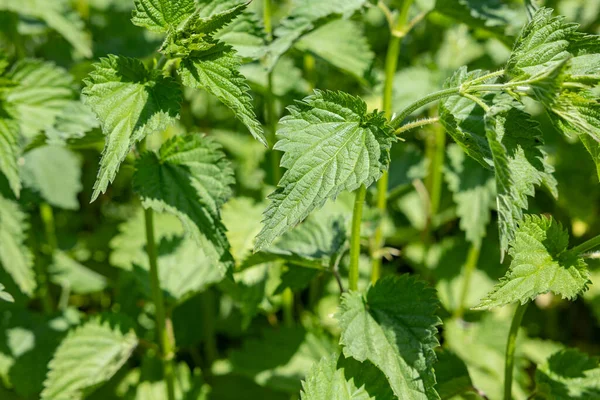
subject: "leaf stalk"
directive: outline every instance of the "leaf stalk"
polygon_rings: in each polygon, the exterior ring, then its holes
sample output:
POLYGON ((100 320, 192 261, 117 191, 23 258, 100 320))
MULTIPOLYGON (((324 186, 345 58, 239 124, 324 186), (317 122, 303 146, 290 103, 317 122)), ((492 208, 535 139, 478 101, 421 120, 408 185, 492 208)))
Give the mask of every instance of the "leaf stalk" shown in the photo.
POLYGON ((366 187, 362 184, 359 189, 355 192, 355 200, 352 219, 352 223, 350 243, 350 254, 349 277, 349 290, 358 291, 359 268, 361 232, 361 226, 364 202, 366 197, 366 187))
POLYGON ((514 359, 516 347, 516 341, 519 328, 526 310, 529 303, 522 304, 518 303, 514 316, 511 323, 507 341, 505 357, 505 367, 504 390, 504 400, 512 400, 512 386, 514 367, 514 359))

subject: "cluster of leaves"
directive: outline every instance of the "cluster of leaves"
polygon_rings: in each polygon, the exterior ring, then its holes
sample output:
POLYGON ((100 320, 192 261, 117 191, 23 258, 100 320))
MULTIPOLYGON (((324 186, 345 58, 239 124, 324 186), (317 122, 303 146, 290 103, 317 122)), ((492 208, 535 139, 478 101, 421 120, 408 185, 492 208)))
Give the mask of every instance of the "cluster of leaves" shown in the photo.
POLYGON ((592 249, 598 245, 598 218, 600 163, 600 49, 600 19, 583 17, 600 11, 600 1, 551 0, 545 8, 531 2, 452 0, 311 0, 250 2, 243 0, 0 0, 0 377, 0 397, 8 399, 301 399, 305 400, 502 398, 507 398, 600 399, 600 344, 600 292, 591 284, 600 278, 592 249), (511 325, 510 311, 530 303, 523 329, 511 325), (382 278, 368 265, 385 257, 382 278), (500 372, 514 360, 514 382, 500 372), (559 318, 578 319, 572 328, 559 325, 559 318))

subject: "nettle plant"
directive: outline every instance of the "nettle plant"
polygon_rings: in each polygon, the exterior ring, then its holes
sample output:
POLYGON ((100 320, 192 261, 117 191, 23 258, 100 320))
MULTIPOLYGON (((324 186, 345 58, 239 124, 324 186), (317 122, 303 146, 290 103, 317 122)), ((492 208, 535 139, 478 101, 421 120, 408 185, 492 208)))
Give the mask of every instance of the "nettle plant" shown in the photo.
MULTIPOLYGON (((250 2, 235 0, 134 0, 131 21, 158 51, 148 58, 109 53, 91 65, 83 60, 70 73, 50 62, 26 57, 64 40, 73 49, 75 61, 95 55, 86 24, 97 34, 131 10, 117 2, 53 2, 0 0, 2 26, 0 69, 0 262, 4 269, 1 279, 0 392, 3 398, 79 399, 84 398, 166 399, 299 398, 306 400, 498 398, 583 399, 600 398, 600 366, 597 359, 555 342, 527 338, 521 327, 528 304, 549 298, 575 300, 591 286, 593 251, 600 243, 600 235, 571 247, 569 230, 549 214, 526 215, 538 187, 550 204, 559 196, 553 154, 543 142, 550 129, 584 145, 600 175, 600 36, 585 33, 549 8, 492 2, 426 1, 306 0, 273 9, 270 0, 262 2, 262 22, 250 2), (403 40, 431 16, 445 23, 453 17, 511 47, 503 67, 492 71, 448 64, 435 80, 417 68, 397 73, 403 40), (93 187, 83 195, 93 203, 78 211, 92 228, 69 233, 69 210, 77 211, 87 164, 99 146, 103 148, 93 187), (382 75, 373 71, 374 54, 360 21, 379 19, 390 29, 382 75), (203 108, 209 120, 223 112, 229 129, 232 114, 252 136, 252 140, 216 127, 197 128, 193 117, 203 108), (319 90, 318 67, 344 71, 339 90, 319 90), (372 91, 382 99, 381 111, 370 111, 372 101, 341 91, 379 82, 372 91), (401 256, 419 275, 395 273, 382 262, 401 256), (406 137, 417 129, 427 133, 425 156, 406 137), (511 37, 509 20, 528 11, 517 38, 511 37), (490 289, 483 272, 499 277, 505 272, 498 264, 506 258, 509 270, 490 289), (466 240, 443 237, 455 219, 466 240), (443 211, 443 180, 456 207, 443 211), (440 91, 432 88, 450 69, 454 69, 440 91), (292 96, 310 91, 309 95, 281 110, 292 96), (401 224, 412 225, 405 239, 398 239, 401 224), (493 215, 497 215, 497 234, 487 229, 493 215), (301 54, 305 79, 293 62, 301 54), (58 230, 54 210, 62 211, 62 230, 58 230), (86 267, 96 259, 108 269, 86 267), (269 189, 268 202, 254 201, 269 189), (83 78, 80 99, 76 77, 83 78), (90 18, 97 9, 105 18, 90 18)), ((468 42, 468 32, 457 29, 448 33, 468 42)))

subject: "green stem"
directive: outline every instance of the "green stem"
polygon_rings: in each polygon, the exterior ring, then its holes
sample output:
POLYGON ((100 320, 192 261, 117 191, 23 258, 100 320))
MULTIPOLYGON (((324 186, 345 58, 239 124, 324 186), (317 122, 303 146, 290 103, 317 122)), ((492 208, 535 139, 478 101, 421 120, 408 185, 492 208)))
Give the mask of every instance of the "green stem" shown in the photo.
POLYGON ((470 287, 470 283, 474 270, 476 269, 480 254, 480 243, 476 243, 471 245, 464 268, 463 277, 463 284, 461 292, 460 302, 456 311, 455 316, 461 319, 464 314, 465 307, 470 287))
POLYGON ((161 54, 161 56, 158 61, 156 65, 155 69, 159 70, 163 69, 166 64, 168 60, 168 58, 163 54, 161 54))
POLYGON ((49 254, 52 255, 57 247, 57 241, 54 215, 52 207, 46 203, 41 203, 40 206, 40 213, 42 221, 44 225, 46 240, 49 247, 49 254))
POLYGON ((283 319, 285 327, 292 327, 294 324, 294 315, 293 311, 294 305, 294 296, 292 291, 290 288, 286 288, 282 294, 282 303, 283 319))
POLYGON ((263 21, 266 34, 267 32, 267 37, 268 41, 272 41, 272 26, 271 17, 272 13, 271 8, 271 0, 263 0, 263 21))
POLYGON ((309 88, 310 91, 314 90, 316 86, 315 65, 315 59, 313 55, 309 53, 304 54, 304 70, 307 82, 308 82, 309 88))
POLYGON ((456 95, 460 94, 460 87, 455 87, 442 90, 432 93, 414 102, 401 111, 390 123, 390 124, 394 130, 398 129, 406 118, 415 111, 424 106, 432 102, 445 98, 456 95))
MULTIPOLYGON (((409 10, 413 0, 405 0, 402 5, 398 18, 394 27, 390 26, 392 34, 388 46, 385 63, 385 80, 383 93, 382 106, 385 116, 389 120, 392 116, 392 106, 394 79, 397 67, 403 35, 395 35, 394 32, 403 32, 408 19, 409 10)), ((377 225, 371 247, 372 266, 371 271, 371 282, 375 283, 381 275, 381 270, 382 258, 380 252, 385 243, 381 220, 377 225)), ((376 202, 380 217, 383 219, 387 211, 387 203, 389 179, 389 172, 385 170, 382 176, 377 183, 377 197, 376 202)))
POLYGON ((361 233, 361 227, 363 207, 366 196, 366 187, 362 184, 359 189, 355 193, 355 200, 352 219, 352 223, 350 243, 350 254, 349 277, 349 290, 358 291, 359 268, 361 233))
POLYGON ((586 252, 591 250, 596 247, 600 246, 600 235, 597 236, 571 249, 570 252, 574 254, 579 255, 586 252))
POLYGON ((209 287, 201 296, 202 317, 202 321, 205 341, 204 342, 205 369, 202 373, 207 376, 210 375, 212 365, 218 357, 218 353, 216 341, 215 324, 215 294, 209 287))
POLYGON ((173 361, 174 355, 174 345, 167 330, 166 321, 166 317, 163 294, 160 284, 157 260, 157 252, 154 235, 154 228, 153 213, 152 209, 145 209, 145 222, 146 238, 147 244, 146 248, 148 256, 150 269, 149 271, 152 296, 155 308, 157 332, 163 366, 164 379, 166 382, 168 400, 175 400, 175 382, 173 361))
POLYGON ((428 125, 437 123, 440 121, 439 117, 433 117, 429 118, 426 118, 407 123, 403 125, 395 131, 395 135, 399 135, 410 130, 428 125))
POLYGON ((519 328, 528 305, 528 303, 523 304, 518 304, 511 324, 506 346, 505 363, 504 395, 504 400, 512 400, 512 385, 514 366, 514 358, 516 347, 516 341, 519 328))
POLYGON ((445 153, 446 134, 444 129, 437 125, 433 135, 428 136, 427 141, 427 156, 429 160, 430 170, 426 181, 426 185, 429 195, 429 210, 426 228, 426 233, 428 236, 432 219, 438 212, 441 199, 442 185, 442 176, 445 153))

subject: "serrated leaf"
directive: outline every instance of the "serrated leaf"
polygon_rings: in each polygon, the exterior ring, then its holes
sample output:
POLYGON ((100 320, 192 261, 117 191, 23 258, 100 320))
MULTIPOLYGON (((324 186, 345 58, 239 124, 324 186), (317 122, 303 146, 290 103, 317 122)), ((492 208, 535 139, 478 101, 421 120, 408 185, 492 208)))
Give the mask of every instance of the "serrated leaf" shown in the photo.
POLYGON ((219 43, 208 50, 193 52, 181 61, 178 71, 183 84, 189 87, 205 90, 215 96, 234 112, 235 116, 246 126, 254 137, 266 146, 267 142, 264 136, 263 128, 256 118, 252 104, 252 99, 248 92, 249 88, 244 77, 239 72, 241 60, 229 46, 219 43))
POLYGON ((535 14, 532 19, 523 29, 516 41, 506 67, 507 74, 515 80, 527 80, 534 84, 538 80, 542 80, 546 77, 554 74, 556 70, 561 68, 571 56, 568 50, 571 38, 577 30, 578 24, 566 22, 564 16, 552 17, 552 9, 540 8, 535 14))
POLYGON ((251 256, 243 263, 245 267, 269 261, 283 260, 288 263, 316 269, 329 269, 346 246, 347 236, 344 219, 337 215, 333 216, 323 215, 311 215, 301 224, 281 236, 274 244, 251 256))
POLYGON ((27 215, 22 211, 17 203, 5 197, 0 193, 0 263, 4 269, 8 272, 21 291, 29 297, 33 296, 36 285, 35 275, 33 269, 33 256, 25 243, 26 237, 26 231, 29 226, 27 222, 27 215))
POLYGON ((144 153, 137 161, 133 182, 134 190, 141 196, 144 207, 160 212, 167 212, 177 216, 190 236, 200 245, 210 259, 229 265, 232 261, 229 252, 229 244, 225 235, 225 230, 220 219, 220 206, 230 197, 233 172, 229 163, 225 158, 218 145, 211 141, 198 135, 176 136, 163 144, 158 154, 151 152, 144 153))
POLYGON ((303 382, 301 396, 301 400, 391 400, 396 399, 389 386, 384 375, 373 364, 368 361, 361 363, 351 358, 346 358, 342 355, 335 354, 323 358, 312 367, 311 371, 303 382))
POLYGON ((64 145, 70 140, 83 138, 92 129, 100 127, 99 121, 93 111, 89 107, 78 101, 69 103, 56 118, 54 125, 46 129, 45 134, 47 139, 47 143, 53 145, 64 145))
POLYGON ((292 328, 281 328, 277 330, 265 330, 261 338, 257 339, 250 339, 245 342, 240 350, 233 351, 229 358, 233 372, 250 378, 259 385, 290 393, 297 393, 300 388, 300 381, 308 372, 313 364, 322 357, 331 353, 335 347, 331 340, 323 335, 313 333, 299 327, 292 328))
POLYGON ((96 114, 101 122, 104 134, 107 136, 99 171, 92 197, 92 201, 105 192, 108 186, 114 179, 122 162, 132 146, 153 132, 163 130, 179 118, 181 91, 180 87, 173 79, 162 76, 158 70, 147 70, 140 60, 114 56, 108 56, 95 65, 95 69, 85 81, 86 87, 82 90, 83 100, 96 114))
POLYGON ((71 400, 82 399, 91 390, 110 379, 126 362, 137 345, 137 338, 132 329, 126 329, 120 318, 112 317, 108 318, 94 318, 68 334, 56 351, 52 360, 49 365, 50 369, 44 383, 45 387, 41 395, 41 400, 60 399, 71 400))
POLYGON ((565 299, 572 300, 586 290, 589 283, 589 273, 585 261, 577 255, 567 251, 569 237, 567 231, 552 218, 533 216, 527 215, 521 222, 509 249, 509 253, 513 259, 506 275, 480 303, 475 309, 487 309, 517 302, 524 304, 541 294, 551 292, 565 299))
POLYGON ((8 302, 14 302, 14 299, 12 295, 6 291, 4 285, 0 283, 0 300, 2 300, 8 302))
POLYGON ((131 22, 138 26, 144 27, 152 31, 161 32, 166 32, 177 28, 179 24, 189 17, 195 11, 195 4, 194 0, 135 0, 131 22))
POLYGON ((469 391, 473 389, 473 385, 466 365, 464 361, 460 359, 457 355, 447 350, 437 352, 438 361, 435 367, 435 371, 437 383, 436 389, 442 399, 449 399, 469 391))
POLYGON ((534 399, 550 399, 557 400, 580 399, 596 399, 600 398, 600 361, 595 357, 591 357, 583 353, 576 349, 565 349, 554 354, 542 365, 537 368, 535 376, 536 386, 534 399))
POLYGON ((51 1, 43 0, 24 0, 20 1, 6 0, 0 0, 0 10, 8 10, 22 15, 26 17, 32 17, 44 21, 48 26, 56 31, 66 39, 79 53, 88 58, 92 57, 92 47, 91 38, 85 29, 85 25, 81 18, 72 8, 70 2, 63 0, 55 0, 51 1))
POLYGON ((16 120, 12 119, 5 111, 2 107, 2 103, 0 103, 0 171, 6 178, 13 193, 18 197, 21 190, 21 183, 19 175, 18 162, 18 158, 20 154, 20 148, 18 144, 19 134, 19 126, 16 120))
POLYGON ((349 17, 355 12, 362 8, 367 4, 367 0, 332 0, 328 1, 314 0, 308 0, 301 2, 297 2, 290 10, 287 16, 282 19, 274 32, 275 39, 270 45, 267 53, 265 62, 268 69, 271 70, 283 54, 294 45, 294 43, 306 33, 326 22, 331 18, 337 16, 349 17))
POLYGON ((528 201, 527 197, 535 195, 535 186, 543 185, 555 198, 558 196, 556 179, 551 175, 554 170, 546 161, 546 154, 542 149, 541 133, 538 123, 532 120, 526 112, 507 104, 502 104, 493 107, 485 116, 486 134, 492 154, 496 179, 497 205, 499 220, 500 242, 502 252, 506 251, 509 243, 514 237, 518 222, 523 218, 523 210, 528 208, 528 201))
POLYGON ((261 229, 261 223, 262 211, 265 207, 261 204, 256 204, 252 199, 244 197, 236 197, 227 202, 223 207, 222 212, 222 220, 227 229, 227 236, 231 246, 231 252, 237 264, 242 263, 251 253, 254 243, 254 239, 261 229))
POLYGON ((500 0, 437 0, 435 3, 435 10, 443 14, 453 18, 472 27, 486 30, 493 33, 498 36, 501 40, 510 45, 512 41, 510 37, 515 33, 514 31, 516 27, 520 27, 523 21, 523 12, 500 0))
POLYGON ((25 154, 22 170, 22 174, 24 185, 38 194, 49 204, 56 207, 73 210, 79 209, 78 193, 84 188, 81 182, 81 160, 72 152, 64 147, 56 146, 44 146, 35 149, 25 154))
POLYGON ((340 69, 347 72, 355 77, 363 82, 373 62, 375 56, 371 49, 366 37, 364 35, 363 26, 354 21, 348 20, 335 20, 303 36, 295 46, 299 49, 313 53, 340 69))
POLYGON ((73 86, 73 79, 65 69, 56 66, 52 63, 29 59, 25 59, 18 62, 7 72, 6 77, 16 84, 6 91, 5 98, 7 111, 19 123, 21 134, 30 139, 54 124, 57 117, 72 100, 74 96, 73 86))
POLYGON ((368 359, 385 374, 394 393, 399 399, 440 399, 434 388, 435 382, 433 365, 436 360, 434 348, 439 345, 436 335, 438 326, 442 321, 435 315, 438 305, 434 291, 421 282, 407 275, 396 277, 387 277, 380 280, 363 295, 357 292, 351 292, 343 295, 338 318, 342 331, 340 341, 344 356, 353 358, 362 362, 368 359))
POLYGON ((48 268, 49 277, 52 282, 63 287, 73 293, 80 294, 87 294, 101 291, 106 287, 107 283, 106 278, 76 261, 65 253, 57 250, 53 255, 52 262, 48 268))
POLYGON ((367 113, 366 104, 359 98, 340 92, 329 92, 315 91, 315 94, 288 108, 290 114, 281 119, 277 133, 279 139, 274 148, 284 152, 280 165, 287 169, 278 185, 278 189, 268 197, 272 200, 265 213, 264 226, 256 241, 255 251, 265 248, 277 238, 307 217, 310 212, 323 206, 329 198, 335 198, 343 191, 354 191, 362 185, 368 186, 379 178, 389 165, 389 152, 391 145, 396 139, 382 114, 377 112, 367 113))
POLYGON ((449 162, 444 175, 457 207, 456 213, 460 219, 460 227, 465 233, 467 240, 474 244, 480 244, 482 239, 485 235, 487 226, 490 221, 491 213, 495 196, 495 183, 493 173, 483 168, 474 160, 466 156, 462 149, 458 145, 454 144, 449 146, 447 150, 449 162))

